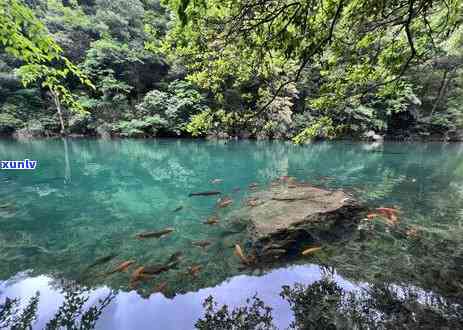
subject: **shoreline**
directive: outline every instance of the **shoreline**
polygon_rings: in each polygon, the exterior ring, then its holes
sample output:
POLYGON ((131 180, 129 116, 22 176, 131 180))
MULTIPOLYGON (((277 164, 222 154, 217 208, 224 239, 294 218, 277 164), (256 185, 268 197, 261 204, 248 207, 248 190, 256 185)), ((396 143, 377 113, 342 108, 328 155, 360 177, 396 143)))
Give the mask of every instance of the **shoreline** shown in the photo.
MULTIPOLYGON (((207 141, 211 140, 222 141, 266 141, 291 142, 291 139, 266 139, 235 137, 224 138, 213 136, 200 137, 182 136, 154 136, 138 137, 112 136, 105 137, 96 135, 72 134, 64 135, 56 134, 45 136, 23 136, 0 134, 0 140, 50 140, 63 138, 76 139, 109 140, 152 140, 165 139, 188 140, 203 140, 207 141)), ((394 139, 386 136, 384 139, 380 140, 365 139, 352 137, 347 137, 332 139, 317 139, 310 141, 304 144, 320 142, 333 142, 340 141, 361 142, 378 143, 380 144, 384 142, 407 143, 463 143, 463 137, 451 139, 437 138, 424 138, 394 139)))

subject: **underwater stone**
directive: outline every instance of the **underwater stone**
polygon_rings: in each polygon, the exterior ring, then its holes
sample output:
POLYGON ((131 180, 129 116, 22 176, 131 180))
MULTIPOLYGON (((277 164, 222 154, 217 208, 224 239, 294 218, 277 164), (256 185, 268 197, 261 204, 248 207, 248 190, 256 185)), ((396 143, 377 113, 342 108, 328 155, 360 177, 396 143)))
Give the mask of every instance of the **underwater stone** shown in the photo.
POLYGON ((261 201, 258 205, 250 208, 247 213, 249 221, 248 231, 251 242, 257 257, 282 258, 281 250, 286 250, 287 254, 298 253, 302 245, 313 244, 339 240, 350 237, 365 210, 353 197, 341 190, 327 190, 305 185, 299 185, 290 188, 282 184, 267 191, 262 191, 253 195, 261 201))

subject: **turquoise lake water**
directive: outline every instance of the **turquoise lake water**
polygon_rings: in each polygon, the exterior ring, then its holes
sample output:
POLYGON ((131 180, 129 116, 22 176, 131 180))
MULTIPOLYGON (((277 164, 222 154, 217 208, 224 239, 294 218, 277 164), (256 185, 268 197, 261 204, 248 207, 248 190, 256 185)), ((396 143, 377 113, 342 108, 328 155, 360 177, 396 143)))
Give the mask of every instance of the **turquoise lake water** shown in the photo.
POLYGON ((282 286, 299 282, 308 284, 323 277, 327 265, 335 270, 334 278, 342 287, 351 290, 373 283, 391 283, 405 288, 413 287, 446 299, 461 299, 463 290, 463 144, 386 143, 382 145, 344 142, 318 143, 302 146, 281 142, 240 141, 236 142, 163 139, 155 140, 120 140, 57 139, 29 141, 0 140, 0 160, 39 160, 35 171, 0 171, 0 303, 7 297, 29 298, 39 291, 40 300, 35 328, 41 329, 53 315, 63 300, 62 288, 71 282, 88 289, 89 305, 115 289, 116 295, 103 312, 97 329, 192 329, 195 322, 202 314, 202 301, 211 294, 221 303, 237 306, 256 293, 274 309, 277 326, 285 328, 292 318, 288 305, 278 296, 282 286), (271 265, 262 269, 243 269, 232 248, 237 242, 246 248, 245 229, 234 221, 250 192, 249 185, 257 183, 259 189, 267 189, 271 181, 282 176, 291 176, 320 187, 332 189, 345 189, 369 208, 392 207, 399 210, 398 223, 392 226, 383 221, 362 221, 351 240, 330 243, 317 255, 271 265), (129 284, 130 273, 105 274, 123 261, 134 260, 139 265, 162 263, 178 250, 184 254, 179 266, 133 288, 129 284), (218 190, 233 200, 233 205, 217 209, 217 196, 188 197, 191 192, 218 190), (141 232, 160 230, 173 227, 174 232, 160 239, 139 240, 134 237, 141 232), (202 223, 213 215, 219 219, 219 224, 210 226, 202 223), (205 239, 212 244, 204 249, 191 244, 205 239), (155 285, 167 283, 164 293, 153 293, 155 285), (196 277, 186 271, 192 266, 202 267, 196 277), (106 257, 106 262, 94 263, 106 257), (215 178, 224 181, 212 183, 215 178))

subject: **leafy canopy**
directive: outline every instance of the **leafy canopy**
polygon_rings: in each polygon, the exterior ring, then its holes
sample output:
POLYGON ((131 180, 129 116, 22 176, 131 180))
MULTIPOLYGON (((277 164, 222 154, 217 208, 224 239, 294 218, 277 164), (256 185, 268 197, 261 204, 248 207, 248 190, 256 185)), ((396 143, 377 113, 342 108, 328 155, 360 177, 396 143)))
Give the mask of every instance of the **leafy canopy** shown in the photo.
MULTIPOLYGON (((394 112, 404 111, 415 97, 404 77, 410 69, 419 66, 442 53, 442 46, 460 25, 461 0, 440 1, 426 0, 270 0, 266 1, 256 0, 172 0, 166 1, 177 16, 176 24, 167 37, 163 48, 166 52, 182 59, 189 69, 188 79, 215 94, 218 102, 223 104, 226 97, 226 91, 232 88, 240 91, 244 100, 247 86, 258 86, 250 91, 253 102, 244 103, 250 118, 265 116, 281 97, 288 97, 288 85, 305 81, 306 95, 306 108, 319 114, 319 118, 336 116, 345 117, 341 112, 350 111, 354 116, 370 117, 373 122, 394 112), (370 116, 364 105, 371 109, 385 108, 387 113, 370 116)), ((317 120, 316 126, 329 123, 326 118, 317 120)), ((312 125, 304 134, 319 131, 312 125)), ((357 129, 349 123, 348 130, 357 129)))
POLYGON ((78 68, 62 55, 62 50, 56 42, 52 39, 44 25, 37 19, 32 10, 17 0, 0 0, 0 43, 4 48, 5 52, 24 62, 24 63, 17 71, 21 77, 24 85, 26 86, 40 80, 42 87, 48 88, 52 92, 58 96, 64 104, 76 110, 80 111, 84 110, 63 82, 69 76, 77 77, 82 84, 93 87, 92 83, 82 73, 78 68))

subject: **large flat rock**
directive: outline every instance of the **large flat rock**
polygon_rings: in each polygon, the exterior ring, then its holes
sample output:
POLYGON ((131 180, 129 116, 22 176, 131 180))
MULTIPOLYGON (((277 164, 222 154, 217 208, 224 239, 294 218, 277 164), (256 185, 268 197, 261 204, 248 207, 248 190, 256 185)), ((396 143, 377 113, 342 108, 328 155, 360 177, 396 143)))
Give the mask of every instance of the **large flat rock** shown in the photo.
POLYGON ((250 237, 256 250, 257 254, 264 254, 275 255, 297 249, 301 243, 308 244, 313 243, 319 244, 323 242, 342 238, 353 228, 360 219, 360 213, 365 209, 349 195, 341 190, 327 190, 301 184, 281 185, 252 195, 252 202, 248 209, 250 237))

